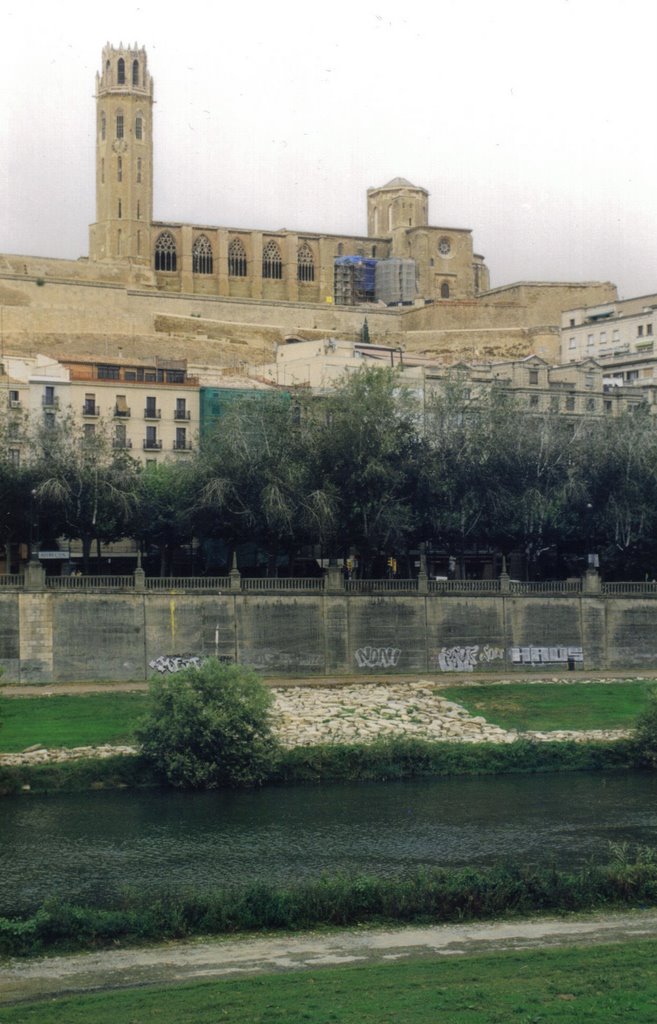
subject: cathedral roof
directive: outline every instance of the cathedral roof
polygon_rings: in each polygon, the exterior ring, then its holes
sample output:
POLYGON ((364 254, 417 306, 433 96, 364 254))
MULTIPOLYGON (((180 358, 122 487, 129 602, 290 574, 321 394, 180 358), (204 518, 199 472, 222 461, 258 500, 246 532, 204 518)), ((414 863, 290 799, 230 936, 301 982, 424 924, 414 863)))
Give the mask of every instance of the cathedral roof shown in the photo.
POLYGON ((385 185, 382 187, 387 188, 400 187, 404 187, 417 188, 411 182, 406 179, 402 177, 395 177, 385 185))

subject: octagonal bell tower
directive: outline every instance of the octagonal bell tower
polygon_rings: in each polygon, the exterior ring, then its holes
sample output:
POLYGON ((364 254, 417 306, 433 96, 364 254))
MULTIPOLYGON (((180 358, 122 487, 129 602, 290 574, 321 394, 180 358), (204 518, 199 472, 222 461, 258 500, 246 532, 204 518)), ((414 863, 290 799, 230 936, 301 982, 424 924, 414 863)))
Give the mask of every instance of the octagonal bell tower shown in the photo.
POLYGON ((122 42, 118 48, 106 44, 102 54, 102 68, 96 77, 96 221, 90 228, 90 259, 98 261, 119 259, 148 264, 150 259, 150 236, 153 202, 153 152, 152 129, 153 81, 148 71, 145 48, 124 47, 122 42))

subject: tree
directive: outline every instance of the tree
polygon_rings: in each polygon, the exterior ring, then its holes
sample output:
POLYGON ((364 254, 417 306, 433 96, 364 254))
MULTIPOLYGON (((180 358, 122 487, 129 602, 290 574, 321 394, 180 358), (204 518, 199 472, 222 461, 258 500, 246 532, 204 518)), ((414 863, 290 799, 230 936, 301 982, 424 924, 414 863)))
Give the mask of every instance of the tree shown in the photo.
POLYGON ((657 768, 657 690, 653 689, 649 692, 649 702, 643 711, 638 717, 632 739, 632 745, 634 757, 639 766, 653 769, 657 768))
POLYGON ((261 783, 267 776, 278 747, 272 733, 271 718, 272 694, 252 670, 236 665, 226 665, 211 657, 198 668, 192 667, 173 675, 154 678, 150 686, 150 709, 136 734, 144 754, 166 777, 171 785, 181 788, 216 788, 222 786, 241 786, 261 783))
POLYGON ((312 455, 315 426, 312 416, 304 415, 297 402, 292 403, 287 395, 257 396, 234 402, 211 436, 205 440, 199 455, 200 494, 196 510, 199 534, 223 537, 232 545, 242 541, 253 541, 269 552, 272 573, 280 550, 294 551, 303 543, 321 543, 332 527, 335 514, 335 500, 330 487, 316 475, 312 455))
POLYGON ((365 368, 352 374, 330 394, 318 403, 314 414, 315 436, 309 455, 316 463, 315 476, 336 495, 336 528, 332 538, 334 547, 346 553, 351 545, 360 556, 362 575, 371 575, 383 554, 405 551, 417 525, 415 494, 420 443, 418 433, 418 408, 409 389, 404 386, 396 372, 386 368, 365 368))
POLYGON ((143 468, 139 474, 136 495, 136 509, 130 520, 130 529, 146 547, 153 544, 159 549, 159 576, 171 576, 173 554, 180 545, 191 540, 193 532, 191 513, 196 491, 195 466, 190 463, 166 462, 143 468))
POLYGON ((84 570, 88 571, 91 546, 94 540, 113 541, 125 535, 130 516, 136 505, 137 463, 123 451, 113 449, 103 425, 99 423, 93 434, 88 434, 77 424, 71 415, 55 424, 38 428, 32 440, 33 467, 38 481, 34 492, 50 525, 58 524, 53 532, 82 542, 84 570))

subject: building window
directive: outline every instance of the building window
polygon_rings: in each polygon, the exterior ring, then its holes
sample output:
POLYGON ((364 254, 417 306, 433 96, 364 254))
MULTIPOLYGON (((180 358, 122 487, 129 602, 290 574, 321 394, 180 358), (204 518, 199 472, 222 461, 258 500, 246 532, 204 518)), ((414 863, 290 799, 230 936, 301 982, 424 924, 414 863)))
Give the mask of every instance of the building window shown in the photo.
POLYGON ((600 345, 603 346, 607 344, 607 336, 606 331, 601 331, 600 336, 600 345))
POLYGON ((99 364, 97 370, 98 379, 116 380, 120 379, 120 367, 115 365, 99 364))
POLYGON ((337 256, 340 257, 344 254, 344 243, 340 242, 337 247, 337 256))
POLYGON ((116 139, 123 139, 124 135, 124 118, 123 114, 116 114, 116 139))
POLYGON ((446 256, 450 254, 451 250, 451 244, 448 238, 442 237, 438 244, 438 251, 441 256, 446 256))
POLYGON ((201 235, 194 241, 192 252, 192 265, 193 273, 200 274, 212 274, 213 268, 213 257, 212 248, 209 240, 206 235, 201 235))
POLYGON ((155 246, 155 271, 176 272, 176 245, 174 237, 170 232, 164 231, 158 236, 155 246))
POLYGON ((113 447, 119 449, 123 449, 127 447, 127 430, 126 425, 122 423, 115 424, 114 432, 113 447))
POLYGON ((450 288, 448 282, 442 282, 440 289, 440 294, 441 298, 446 299, 450 297, 450 288))
POLYGON ((529 408, 537 408, 539 404, 539 396, 535 394, 529 396, 529 408))
POLYGON ((186 398, 176 398, 175 419, 188 419, 189 417, 188 411, 186 407, 186 398))
POLYGON ((141 219, 140 206, 140 202, 138 199, 137 203, 137 207, 136 214, 138 220, 141 219))
POLYGON ((643 325, 638 325, 637 330, 637 336, 642 338, 643 334, 643 325))
POLYGON ((565 410, 571 412, 575 410, 575 400, 574 396, 567 396, 565 402, 565 410))
POLYGON ((141 183, 142 179, 142 158, 138 158, 137 161, 136 175, 136 179, 137 183, 141 183))
POLYGON ((42 401, 43 406, 54 408, 56 405, 55 387, 47 384, 44 388, 44 393, 42 401))
POLYGON ((620 339, 620 333, 619 329, 613 329, 612 334, 612 340, 614 343, 619 341, 620 339))
POLYGON ((96 431, 96 425, 93 423, 83 423, 83 439, 88 442, 94 438, 96 431))
POLYGON ((588 334, 587 337, 587 346, 590 347, 594 345, 594 335, 592 334, 588 334))
POLYGON ((118 219, 122 219, 122 202, 120 198, 118 201, 118 219))
POLYGON ((240 239, 235 238, 230 241, 228 249, 228 276, 243 277, 247 276, 247 263, 246 254, 243 243, 240 239))
POLYGON ((159 443, 157 439, 157 428, 154 426, 146 426, 145 430, 146 434, 144 445, 144 448, 152 450, 160 447, 159 443))
POLYGON ((95 394, 91 393, 86 393, 83 408, 83 415, 89 415, 93 416, 96 415, 96 411, 95 394))
POLYGON ((570 317, 569 324, 570 327, 574 327, 575 325, 575 319, 570 317))
POLYGON ((376 258, 377 254, 377 246, 375 245, 373 245, 371 254, 372 258, 376 258))
POLYGON ((186 428, 182 427, 176 428, 175 449, 178 450, 186 450, 187 448, 186 428))
POLYGON ((137 140, 141 140, 143 136, 143 123, 142 116, 138 114, 135 120, 135 137, 137 140))
POLYGON ((265 245, 263 252, 262 265, 262 277, 266 279, 282 279, 282 260, 280 250, 277 242, 272 239, 265 245))
POLYGON ((297 274, 299 282, 314 282, 314 260, 312 251, 309 245, 305 243, 299 247, 297 255, 297 274))
POLYGON ((653 335, 653 324, 649 322, 646 326, 646 333, 649 337, 653 335))
POLYGON ((54 430, 56 423, 55 417, 55 413, 51 411, 44 411, 44 428, 47 430, 54 430))
POLYGON ((156 396, 147 396, 146 399, 146 405, 144 415, 145 418, 149 418, 151 419, 158 418, 158 411, 156 405, 156 396))
POLYGON ((550 412, 559 412, 559 397, 555 395, 550 397, 550 412))
POLYGON ((139 62, 135 59, 132 64, 132 86, 139 86, 139 62))
POLYGON ((576 337, 570 337, 569 342, 569 347, 572 351, 576 348, 576 337))
POLYGON ((101 140, 105 141, 106 137, 106 115, 102 111, 100 120, 101 132, 101 140))
POLYGON ((119 85, 125 84, 125 62, 123 58, 119 58, 117 66, 117 81, 119 85))
POLYGON ((596 402, 594 398, 587 398, 586 403, 586 412, 594 412, 596 408, 596 402))
POLYGON ((117 165, 117 178, 118 182, 122 182, 123 178, 123 172, 122 159, 119 155, 117 165))
POLYGON ((610 400, 605 400, 604 403, 604 412, 609 415, 612 411, 612 401, 610 400))
POLYGON ((537 369, 531 369, 528 371, 529 377, 529 385, 538 385, 539 381, 539 375, 537 369))

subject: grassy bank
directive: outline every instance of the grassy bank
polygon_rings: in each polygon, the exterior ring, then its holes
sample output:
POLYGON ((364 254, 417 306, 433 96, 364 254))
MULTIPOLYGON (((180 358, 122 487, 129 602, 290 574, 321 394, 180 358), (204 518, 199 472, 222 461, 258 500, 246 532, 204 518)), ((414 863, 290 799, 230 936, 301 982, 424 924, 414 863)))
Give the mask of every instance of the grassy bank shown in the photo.
POLYGON ((624 848, 616 863, 606 866, 588 865, 575 873, 553 869, 504 866, 487 869, 423 869, 396 877, 327 877, 284 887, 262 882, 237 890, 221 890, 208 896, 173 896, 142 904, 133 895, 112 909, 50 901, 28 918, 0 918, 0 955, 23 956, 49 951, 91 949, 196 936, 275 930, 305 929, 320 926, 344 927, 370 923, 411 922, 431 923, 488 919, 542 912, 566 912, 656 904, 657 900, 657 864, 650 850, 631 861, 624 848))
POLYGON ((454 686, 437 691, 443 696, 462 705, 473 715, 483 715, 488 721, 506 729, 543 731, 562 730, 598 730, 632 728, 637 717, 647 705, 650 690, 657 684, 657 680, 614 681, 610 682, 542 683, 490 683, 477 687, 454 686))
MULTIPOLYGON (((283 750, 277 760, 268 783, 311 783, 349 781, 380 781, 443 776, 567 771, 588 771, 633 767, 634 761, 630 741, 576 743, 572 742, 537 743, 520 740, 510 744, 470 744, 433 742, 416 739, 392 739, 366 744, 309 746, 283 750)), ((141 756, 118 756, 105 759, 87 759, 38 765, 0 766, 0 797, 28 791, 33 793, 72 792, 94 789, 132 788, 165 785, 163 778, 141 756)))
POLYGON ((657 975, 654 969, 654 942, 637 942, 587 948, 512 951, 473 957, 417 959, 400 963, 308 971, 216 981, 201 981, 163 988, 102 992, 1 1008, 2 1024, 114 1024, 118 1021, 142 1024, 319 1024, 433 1024, 440 1020, 446 1024, 491 1024, 514 1020, 521 1024, 581 1024, 585 1021, 613 1024, 630 1019, 635 1024, 654 1024, 657 997, 657 975))
POLYGON ((69 748, 79 746, 130 743, 136 723, 146 710, 148 695, 144 692, 109 692, 74 695, 40 696, 25 698, 3 698, 1 704, 0 751, 9 753, 17 752, 38 743, 50 748, 69 748))

